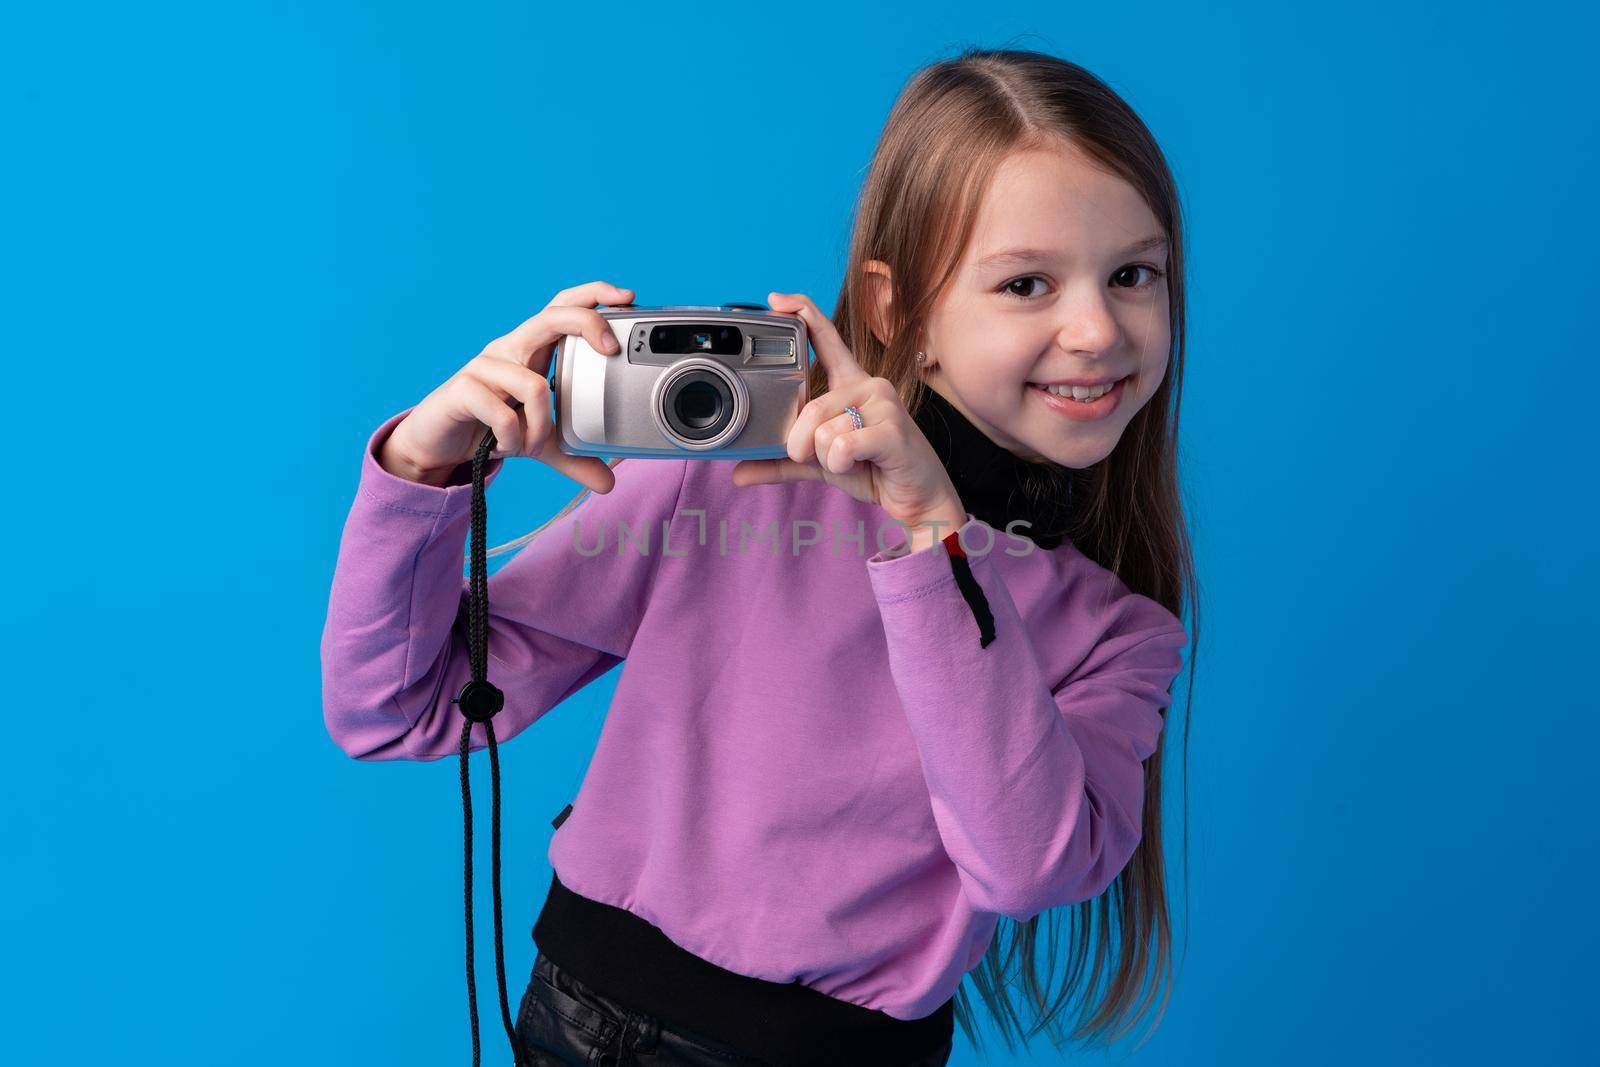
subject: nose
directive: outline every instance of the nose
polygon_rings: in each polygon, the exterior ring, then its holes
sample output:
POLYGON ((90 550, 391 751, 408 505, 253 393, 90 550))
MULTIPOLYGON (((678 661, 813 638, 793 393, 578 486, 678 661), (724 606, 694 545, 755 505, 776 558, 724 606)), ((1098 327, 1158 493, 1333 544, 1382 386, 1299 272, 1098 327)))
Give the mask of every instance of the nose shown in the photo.
POLYGON ((1121 329, 1103 293, 1098 286, 1081 286, 1060 304, 1062 317, 1058 330, 1057 343, 1065 351, 1097 358, 1112 350, 1120 339, 1121 329))

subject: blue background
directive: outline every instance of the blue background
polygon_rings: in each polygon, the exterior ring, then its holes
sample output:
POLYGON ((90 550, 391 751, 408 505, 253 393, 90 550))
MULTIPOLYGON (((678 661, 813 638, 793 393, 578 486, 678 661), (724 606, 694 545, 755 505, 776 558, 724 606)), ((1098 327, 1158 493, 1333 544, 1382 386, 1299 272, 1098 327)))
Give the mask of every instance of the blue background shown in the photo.
MULTIPOLYGON (((318 642, 338 537, 368 433, 567 286, 599 277, 636 288, 641 303, 710 303, 799 290, 833 306, 856 188, 893 97, 914 68, 971 44, 1052 50, 1096 70, 1142 112, 1174 164, 1189 221, 1192 344, 1183 419, 1183 467, 1204 590, 1190 753, 1187 941, 1174 1001, 1154 1037, 1108 1055, 1148 1064, 1578 1063, 1596 991, 1595 668, 1594 455, 1595 19, 1575 5, 1118 5, 812 4, 807 7, 324 3, 8 6, 0 19, 0 182, 4 182, 0 314, 12 486, 6 531, 10 758, 4 788, 0 1055, 9 1063, 468 1063, 462 964, 461 831, 457 762, 356 764, 331 745, 320 717, 318 642)), ((579 694, 504 754, 507 978, 518 996, 534 953, 527 931, 546 890, 549 819, 577 790, 616 675, 579 694)), ((523 460, 498 480, 490 513, 491 545, 530 530, 578 491, 549 467, 523 460)), ((509 1061, 498 1024, 489 919, 487 760, 477 756, 479 986, 486 1064, 509 1061)), ((1174 815, 1169 848, 1181 906, 1181 838, 1174 815)))

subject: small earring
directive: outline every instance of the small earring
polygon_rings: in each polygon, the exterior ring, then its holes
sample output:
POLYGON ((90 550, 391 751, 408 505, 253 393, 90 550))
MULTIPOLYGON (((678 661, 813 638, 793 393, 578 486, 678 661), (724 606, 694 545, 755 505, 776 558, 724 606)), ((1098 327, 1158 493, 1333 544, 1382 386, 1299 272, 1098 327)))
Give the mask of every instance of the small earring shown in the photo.
POLYGON ((925 362, 925 353, 922 351, 918 351, 915 356, 916 363, 921 364, 925 362))

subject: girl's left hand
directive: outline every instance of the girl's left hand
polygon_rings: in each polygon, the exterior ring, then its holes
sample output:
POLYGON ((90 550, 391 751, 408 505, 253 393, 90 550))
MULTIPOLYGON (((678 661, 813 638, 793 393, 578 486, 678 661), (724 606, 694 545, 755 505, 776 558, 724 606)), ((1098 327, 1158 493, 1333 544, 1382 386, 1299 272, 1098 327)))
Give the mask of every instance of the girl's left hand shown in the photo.
POLYGON ((788 459, 742 460, 733 467, 733 481, 737 486, 819 479, 862 501, 880 505, 892 518, 906 526, 911 550, 924 547, 966 523, 966 514, 952 481, 934 449, 901 402, 895 386, 887 379, 868 375, 858 363, 833 324, 806 295, 769 293, 769 302, 775 311, 796 314, 806 323, 812 344, 827 373, 828 391, 805 405, 787 433, 788 459), (864 424, 857 430, 845 405, 855 405, 864 424))

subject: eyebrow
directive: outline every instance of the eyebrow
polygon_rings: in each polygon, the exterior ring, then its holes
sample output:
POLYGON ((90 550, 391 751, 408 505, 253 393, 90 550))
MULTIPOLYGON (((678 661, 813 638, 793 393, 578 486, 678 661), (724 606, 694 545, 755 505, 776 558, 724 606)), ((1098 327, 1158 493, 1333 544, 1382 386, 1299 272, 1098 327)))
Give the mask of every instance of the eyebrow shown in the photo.
MULTIPOLYGON (((976 265, 981 268, 1005 263, 1038 261, 1051 259, 1054 254, 1046 250, 1027 248, 1017 248, 992 253, 977 260, 976 265)), ((1121 255, 1132 255, 1168 245, 1168 239, 1163 235, 1157 234, 1139 240, 1123 250, 1121 255)))

